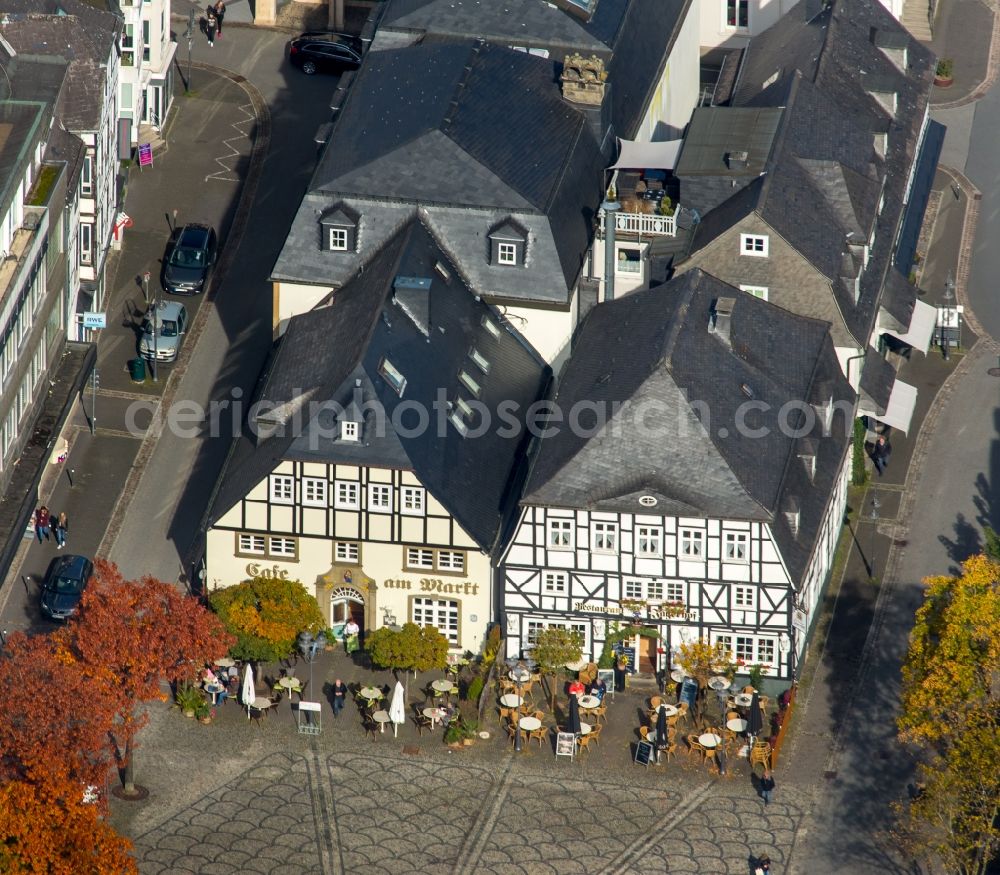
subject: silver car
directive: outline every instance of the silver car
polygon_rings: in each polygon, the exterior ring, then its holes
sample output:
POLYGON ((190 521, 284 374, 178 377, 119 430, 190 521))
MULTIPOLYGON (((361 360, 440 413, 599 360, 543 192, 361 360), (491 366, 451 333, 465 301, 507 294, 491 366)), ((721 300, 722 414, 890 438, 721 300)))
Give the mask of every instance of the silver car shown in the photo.
POLYGON ((153 312, 147 313, 142 325, 142 337, 140 343, 140 354, 145 358, 165 362, 175 361, 188 323, 186 308, 182 304, 172 301, 162 301, 155 310, 155 355, 154 357, 153 312))

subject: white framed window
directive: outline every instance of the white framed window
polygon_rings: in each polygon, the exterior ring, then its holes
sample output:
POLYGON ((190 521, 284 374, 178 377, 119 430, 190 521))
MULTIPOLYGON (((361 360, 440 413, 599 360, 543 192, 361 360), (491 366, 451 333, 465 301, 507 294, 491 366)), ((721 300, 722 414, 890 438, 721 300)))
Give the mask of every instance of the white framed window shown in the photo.
POLYGON ((368 508, 370 511, 383 512, 391 512, 392 508, 392 490, 391 486, 382 484, 369 484, 368 489, 368 508))
POLYGON ((561 628, 570 630, 578 633, 583 646, 584 652, 587 652, 587 625, 585 624, 550 621, 526 620, 526 644, 531 647, 536 643, 538 634, 543 630, 549 628, 561 628))
POLYGON ((723 551, 724 560, 736 562, 744 562, 748 560, 748 551, 749 537, 747 533, 731 532, 724 533, 723 551))
POLYGON ((761 664, 773 666, 776 666, 775 655, 775 643, 773 639, 767 638, 757 638, 757 662, 761 664))
POLYGON ((625 599, 640 600, 643 598, 643 588, 642 581, 638 580, 630 580, 626 579, 623 584, 623 594, 625 599))
POLYGON ((342 440, 349 441, 358 441, 360 438, 359 424, 354 421, 346 420, 340 422, 340 436, 342 440))
POLYGON ((378 372, 398 396, 402 397, 406 386, 406 379, 402 374, 387 358, 383 358, 378 368, 378 372))
POLYGON ((79 246, 80 260, 81 264, 89 265, 92 261, 93 255, 93 225, 86 223, 80 223, 79 246))
POLYGON ((359 509, 360 504, 359 497, 359 484, 356 482, 338 480, 335 484, 335 508, 340 509, 355 510, 359 509))
POLYGON ((664 597, 666 601, 674 603, 680 602, 686 604, 686 587, 685 583, 678 581, 670 581, 665 584, 665 588, 664 597))
POLYGON ((290 504, 294 503, 294 477, 289 475, 271 474, 269 481, 269 488, 270 500, 275 503, 290 504))
POLYGON ((556 550, 572 550, 574 546, 574 540, 573 533, 574 523, 572 519, 550 518, 546 520, 547 534, 546 541, 548 548, 556 550))
POLYGON ((735 641, 735 658, 742 661, 746 664, 752 664, 754 660, 755 645, 755 638, 748 636, 736 636, 735 641))
POLYGON ((716 645, 720 645, 729 661, 733 661, 735 658, 733 650, 733 641, 731 635, 721 634, 715 636, 714 641, 716 645))
POLYGON ((418 626, 431 626, 437 628, 448 640, 453 646, 457 646, 459 642, 459 603, 455 601, 414 597, 411 603, 411 620, 418 626))
POLYGON ((543 572, 543 592, 553 594, 566 592, 568 585, 568 573, 561 571, 551 571, 547 570, 543 572))
POLYGON ((764 286, 744 285, 740 284, 739 288, 743 291, 763 300, 767 301, 768 299, 769 288, 764 286))
POLYGON ((659 527, 649 526, 638 526, 636 530, 636 551, 637 555, 647 557, 658 557, 662 555, 662 548, 663 542, 662 531, 659 527))
POLYGON ((617 253, 616 268, 616 273, 631 275, 635 275, 641 273, 642 268, 641 259, 641 252, 639 249, 623 247, 618 249, 617 253))
POLYGON ((479 352, 476 348, 472 348, 469 353, 469 357, 472 361, 484 374, 488 374, 490 370, 490 363, 483 354, 479 352))
POLYGON ((499 242, 497 251, 498 253, 498 263, 502 265, 517 265, 517 246, 512 243, 499 242))
POLYGON ((332 227, 328 229, 328 246, 331 251, 347 251, 348 247, 348 231, 343 228, 332 227))
POLYGON ((662 600, 663 598, 664 586, 662 581, 655 580, 651 580, 646 582, 646 595, 648 600, 662 600))
POLYGON ((738 585, 734 587, 734 607, 740 608, 751 609, 755 607, 755 588, 751 586, 742 586, 738 585))
POLYGON ((492 320, 487 316, 484 315, 481 320, 481 324, 485 329, 494 339, 498 339, 500 337, 501 331, 500 327, 492 320))
POLYGON ((297 550, 296 538, 271 536, 269 539, 269 555, 281 557, 295 557, 297 550))
POLYGON ((342 563, 357 563, 360 555, 360 545, 356 542, 337 541, 334 545, 334 554, 335 562, 342 563))
POLYGON ((427 548, 407 547, 405 553, 405 563, 407 568, 432 570, 434 567, 434 550, 427 548))
POLYGON ((725 0, 726 6, 726 23, 727 27, 741 29, 747 29, 749 26, 749 0, 725 0))
POLYGON ((465 572, 465 554, 463 551, 453 550, 441 549, 436 551, 436 569, 441 572, 461 574, 465 572))
POLYGON ((401 512, 406 515, 422 515, 425 511, 425 490, 421 487, 403 486, 401 489, 401 512))
POLYGON ((740 251, 742 255, 761 257, 767 257, 768 253, 768 237, 763 235, 740 234, 740 251))
POLYGON ((459 372, 459 380, 474 397, 479 398, 481 391, 481 387, 479 383, 467 370, 464 369, 459 372))
POLYGON ((258 555, 263 555, 266 553, 265 544, 265 536, 246 533, 240 533, 238 536, 238 552, 243 554, 258 555))
POLYGON ((618 524, 613 522, 595 521, 592 525, 592 551, 600 553, 615 553, 618 549, 618 524))
POLYGON ((682 558, 687 558, 700 559, 704 557, 705 553, 704 547, 705 543, 705 531, 698 529, 680 529, 680 554, 682 558))
POLYGON ((328 502, 327 495, 327 489, 328 485, 325 479, 310 477, 304 477, 302 481, 302 487, 303 491, 302 502, 305 505, 326 507, 328 502))
MULTIPOLYGON (((93 156, 88 154, 84 156, 81 172, 81 176, 80 191, 82 196, 88 197, 92 195, 93 191, 93 156)), ((132 25, 127 25, 128 38, 131 42, 131 31, 132 25)))

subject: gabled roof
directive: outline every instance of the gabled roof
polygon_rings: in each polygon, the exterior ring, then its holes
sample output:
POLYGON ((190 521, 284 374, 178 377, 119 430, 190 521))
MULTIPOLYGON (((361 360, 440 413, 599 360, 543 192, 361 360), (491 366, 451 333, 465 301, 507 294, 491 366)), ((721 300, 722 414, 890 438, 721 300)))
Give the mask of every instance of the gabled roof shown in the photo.
POLYGON ((379 24, 379 34, 404 34, 435 39, 478 37, 498 44, 546 50, 557 64, 569 53, 595 54, 607 61, 612 97, 612 118, 617 135, 632 140, 646 112, 678 34, 690 10, 692 0, 598 0, 589 21, 544 0, 507 0, 501 3, 490 0, 390 0, 379 24))
MULTIPOLYGON (((414 220, 400 230, 370 267, 335 294, 332 304, 291 318, 260 397, 277 407, 282 420, 294 424, 295 410, 302 411, 300 427, 254 443, 246 437, 227 466, 210 519, 213 523, 285 458, 409 469, 485 552, 493 551, 503 522, 517 496, 515 483, 526 438, 524 429, 514 436, 499 435, 499 405, 513 402, 520 417, 539 396, 550 376, 548 367, 514 330, 504 324, 496 310, 477 300, 426 227, 414 220), (463 437, 449 420, 446 404, 459 398, 483 404, 493 420, 483 435, 463 437), (341 440, 335 427, 338 410, 355 405, 366 413, 361 442, 341 440), (398 298, 392 287, 397 277, 427 278, 425 303, 417 319, 413 305, 398 298), (407 380, 401 397, 384 378, 382 365, 385 359, 407 380), (481 391, 476 400, 458 378, 463 369, 476 376, 481 391), (420 431, 411 417, 414 404, 428 412, 428 427, 420 431), (490 362, 487 374, 478 369, 469 355, 473 347, 490 362), (449 269, 449 281, 434 269, 439 261, 449 269), (497 337, 483 324, 484 317, 500 328, 497 337), (313 413, 306 406, 310 400, 325 406, 313 413)), ((469 423, 470 430, 482 423, 477 412, 469 423)))
POLYGON ((825 406, 829 400, 850 402, 853 396, 840 371, 826 323, 795 315, 741 292, 696 269, 648 291, 637 292, 594 308, 579 332, 554 400, 565 424, 572 409, 607 411, 605 424, 582 415, 583 428, 562 427, 557 434, 542 439, 525 490, 523 504, 778 522, 783 503, 794 496, 803 512, 798 536, 779 532, 793 575, 806 563, 829 493, 829 489, 847 447, 851 416, 836 415, 830 438, 819 438, 820 425, 805 435, 793 437, 779 424, 779 413, 789 402, 825 406), (818 448, 815 487, 790 474, 804 441, 811 437, 818 448), (724 297, 734 298, 727 344, 719 327, 710 328, 713 306, 724 297), (642 494, 658 498, 654 510, 637 500, 642 494), (765 429, 764 436, 750 436, 749 429, 765 429))

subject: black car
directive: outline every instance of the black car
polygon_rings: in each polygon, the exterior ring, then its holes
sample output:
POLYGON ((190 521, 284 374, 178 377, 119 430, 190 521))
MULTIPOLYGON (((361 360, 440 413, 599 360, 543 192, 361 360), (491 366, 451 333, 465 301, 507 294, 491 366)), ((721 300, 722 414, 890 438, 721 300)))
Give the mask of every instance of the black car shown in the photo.
POLYGON ((164 264, 162 275, 162 285, 165 291, 176 294, 196 294, 203 291, 217 256, 217 237, 214 228, 201 224, 188 224, 183 227, 177 236, 170 253, 164 264))
POLYGON ((40 601, 41 611, 53 620, 65 620, 75 613, 83 592, 93 574, 93 564, 87 558, 77 555, 57 556, 50 565, 43 582, 40 601))
POLYGON ((360 66, 362 57, 362 42, 356 37, 331 31, 305 32, 289 43, 289 58, 292 64, 300 68, 305 74, 310 75, 320 72, 332 72, 336 73, 356 69, 360 66))

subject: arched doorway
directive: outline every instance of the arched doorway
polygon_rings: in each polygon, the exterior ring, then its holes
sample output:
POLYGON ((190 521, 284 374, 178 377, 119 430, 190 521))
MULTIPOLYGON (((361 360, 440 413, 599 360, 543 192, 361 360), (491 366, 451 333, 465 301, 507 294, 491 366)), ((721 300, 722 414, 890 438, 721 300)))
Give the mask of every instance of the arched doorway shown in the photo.
POLYGON ((338 640, 343 640, 343 628, 349 620, 353 620, 361 630, 365 630, 365 603, 362 593, 351 587, 341 587, 331 592, 330 603, 330 626, 338 640))

